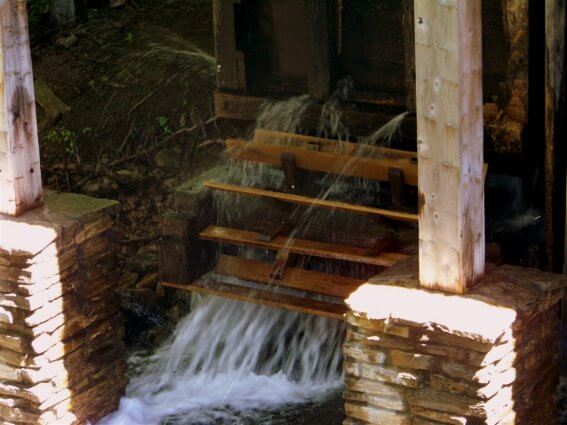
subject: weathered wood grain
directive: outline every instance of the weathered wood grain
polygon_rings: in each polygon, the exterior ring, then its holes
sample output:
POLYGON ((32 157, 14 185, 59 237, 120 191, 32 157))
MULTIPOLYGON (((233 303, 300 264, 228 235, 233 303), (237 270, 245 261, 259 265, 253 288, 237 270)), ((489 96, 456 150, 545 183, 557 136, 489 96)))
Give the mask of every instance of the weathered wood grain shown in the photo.
POLYGON ((483 124, 481 0, 457 0, 449 2, 440 2, 436 0, 423 0, 415 3, 417 115, 418 121, 420 251, 420 280, 423 287, 463 294, 483 277, 485 262, 483 159, 483 124))
POLYGON ((36 109, 31 57, 28 29, 28 18, 25 0, 5 0, 0 5, 0 207, 0 213, 16 216, 42 205, 42 190, 36 109))

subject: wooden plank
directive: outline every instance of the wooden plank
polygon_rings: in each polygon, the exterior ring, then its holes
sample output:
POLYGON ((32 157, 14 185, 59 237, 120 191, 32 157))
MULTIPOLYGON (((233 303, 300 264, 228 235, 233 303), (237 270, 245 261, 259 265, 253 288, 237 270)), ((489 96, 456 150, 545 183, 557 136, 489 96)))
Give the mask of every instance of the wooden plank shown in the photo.
POLYGON ((347 307, 343 305, 308 299, 275 293, 267 291, 262 291, 241 286, 228 284, 214 281, 210 279, 206 280, 203 279, 190 284, 183 284, 164 282, 161 284, 166 287, 221 297, 238 301, 262 305, 269 307, 283 309, 289 311, 309 314, 341 320, 344 320, 344 314, 346 313, 347 307))
POLYGON ((332 2, 328 0, 307 0, 306 5, 309 18, 311 58, 309 69, 308 78, 309 95, 312 99, 319 100, 325 100, 329 98, 331 94, 331 73, 333 49, 332 48, 332 31, 333 26, 331 20, 332 2))
POLYGON ((357 213, 378 215, 399 221, 417 223, 418 219, 417 214, 408 213, 388 210, 371 207, 321 199, 317 199, 304 196, 248 187, 227 184, 210 181, 205 181, 204 186, 210 189, 257 197, 268 198, 289 203, 308 206, 313 206, 357 213))
POLYGON ((22 0, 5 0, 0 5, 0 145, 0 214, 19 215, 43 204, 36 109, 27 15, 26 2, 22 0))
POLYGON ((481 0, 456 0, 448 3, 435 0, 422 0, 415 3, 416 67, 419 173, 419 248, 421 285, 426 288, 462 294, 483 278, 485 264, 484 190, 483 183, 483 121, 481 0))
POLYGON ((246 80, 245 61, 243 53, 237 50, 236 33, 235 7, 240 4, 240 0, 213 0, 213 19, 215 42, 215 53, 218 67, 217 74, 217 86, 222 89, 233 90, 240 90, 244 91, 246 88, 246 80))
POLYGON ((235 159, 268 164, 275 166, 281 166, 281 153, 291 153, 295 155, 297 167, 306 170, 322 172, 383 181, 388 181, 388 168, 399 168, 404 172, 404 184, 417 186, 417 166, 396 160, 378 159, 332 153, 308 151, 298 148, 282 146, 254 144, 241 140, 227 139, 226 143, 228 152, 231 158, 235 159))
POLYGON ((210 226, 200 234, 201 239, 229 243, 237 245, 256 247, 266 249, 279 251, 285 249, 294 254, 313 256, 388 267, 392 266, 398 262, 407 258, 408 256, 396 253, 385 252, 375 256, 367 255, 367 249, 320 242, 290 238, 285 236, 277 236, 271 241, 267 242, 259 240, 260 233, 243 230, 227 228, 214 226, 210 226))
POLYGON ((364 284, 366 280, 352 278, 344 276, 334 275, 297 268, 287 267, 282 278, 278 280, 274 280, 271 276, 273 269, 273 264, 237 257, 225 255, 221 255, 214 269, 215 273, 231 276, 250 281, 280 286, 297 290, 339 298, 344 300, 359 287, 364 284))
MULTIPOLYGON (((312 151, 334 153, 384 159, 387 159, 417 167, 418 161, 417 152, 388 148, 357 143, 353 143, 312 136, 281 132, 263 129, 256 129, 254 135, 252 143, 261 145, 266 144, 280 146, 289 146, 312 151)), ((485 180, 489 165, 485 163, 483 167, 483 176, 485 180)))
POLYGON ((256 129, 254 133, 253 144, 265 144, 281 146, 290 146, 312 151, 351 155, 388 159, 399 161, 412 165, 417 166, 417 153, 415 152, 363 144, 361 143, 352 143, 319 137, 274 131, 263 129, 256 129))
POLYGON ((563 97, 563 83, 566 19, 566 0, 545 0, 546 25, 545 76, 545 194, 546 224, 546 248, 547 268, 551 271, 560 271, 561 255, 563 240, 563 185, 565 165, 565 160, 559 157, 561 153, 560 143, 564 142, 558 133, 558 125, 561 119, 559 114, 563 97))
MULTIPOLYGON (((262 105, 267 101, 282 100, 286 99, 270 97, 269 93, 264 96, 233 93, 226 91, 215 91, 214 96, 216 113, 217 117, 244 120, 255 121, 262 105)), ((352 134, 364 135, 371 134, 388 122, 402 111, 386 112, 382 109, 368 109, 362 108, 358 105, 351 106, 347 105, 341 105, 341 119, 349 128, 352 134)), ((319 129, 322 107, 318 102, 308 106, 301 122, 301 128, 319 129)), ((416 119, 410 115, 404 121, 401 127, 401 132, 400 140, 409 145, 415 145, 416 137, 416 119)))

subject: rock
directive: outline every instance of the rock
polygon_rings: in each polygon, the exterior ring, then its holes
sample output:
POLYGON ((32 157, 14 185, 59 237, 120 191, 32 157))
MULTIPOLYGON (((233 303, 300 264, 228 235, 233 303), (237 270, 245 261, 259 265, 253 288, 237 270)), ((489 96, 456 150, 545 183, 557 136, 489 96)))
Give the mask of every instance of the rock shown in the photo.
POLYGON ((118 182, 123 185, 134 185, 141 182, 144 178, 136 171, 128 169, 122 169, 115 172, 115 176, 118 182))
POLYGON ((120 288, 127 288, 134 285, 138 280, 140 276, 136 273, 128 272, 124 272, 126 273, 123 273, 118 284, 120 288))
POLYGON ((61 37, 57 39, 55 43, 57 46, 65 48, 65 49, 69 49, 76 45, 78 41, 78 38, 73 34, 70 35, 65 37, 61 37))
POLYGON ((155 155, 154 159, 157 166, 166 169, 177 170, 182 167, 182 156, 167 148, 161 150, 155 155))
POLYGON ((150 274, 145 276, 139 281, 138 282, 136 286, 141 289, 147 289, 156 290, 156 288, 158 284, 159 278, 157 273, 152 273, 150 274))
POLYGON ((48 127, 53 125, 62 115, 70 111, 70 107, 57 97, 44 80, 38 78, 34 81, 36 97, 36 102, 40 107, 43 112, 41 122, 40 120, 39 127, 40 131, 44 130, 48 127))

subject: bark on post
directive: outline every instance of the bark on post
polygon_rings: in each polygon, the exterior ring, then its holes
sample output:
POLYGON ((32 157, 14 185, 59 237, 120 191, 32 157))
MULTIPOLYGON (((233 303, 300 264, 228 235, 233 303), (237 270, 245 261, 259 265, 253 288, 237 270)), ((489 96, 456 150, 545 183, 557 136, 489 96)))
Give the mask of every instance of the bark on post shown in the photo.
POLYGON ((0 214, 18 215, 42 205, 42 189, 35 98, 28 28, 28 18, 25 0, 4 0, 0 5, 0 214))
POLYGON ((565 167, 564 158, 559 157, 561 153, 557 150, 559 139, 557 131, 559 122, 559 117, 563 88, 566 12, 566 0, 546 0, 545 5, 546 22, 545 81, 545 186, 546 192, 545 197, 546 219, 546 248, 547 266, 550 271, 556 271, 560 266, 559 254, 562 241, 561 228, 561 215, 559 211, 563 207, 559 201, 563 195, 563 174, 560 169, 561 166, 565 167))
POLYGON ((420 223, 419 240, 420 280, 422 287, 463 294, 483 277, 485 262, 483 159, 482 41, 481 0, 421 0, 415 3, 416 77, 418 132, 420 223))

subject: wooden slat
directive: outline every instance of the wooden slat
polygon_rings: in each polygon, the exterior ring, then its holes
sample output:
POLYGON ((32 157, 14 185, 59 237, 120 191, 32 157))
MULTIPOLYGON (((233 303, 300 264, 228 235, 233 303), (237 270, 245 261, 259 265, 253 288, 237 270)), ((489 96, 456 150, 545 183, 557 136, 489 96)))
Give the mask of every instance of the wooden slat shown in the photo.
POLYGON ((245 280, 290 288, 302 291, 325 295, 342 299, 346 299, 351 293, 366 282, 366 280, 352 278, 344 276, 335 275, 295 268, 287 267, 281 280, 275 280, 270 276, 273 269, 273 264, 243 258, 225 255, 221 255, 215 267, 214 271, 219 274, 236 277, 245 280))
POLYGON ((259 128, 254 131, 253 144, 263 144, 283 146, 289 146, 314 151, 350 155, 354 155, 400 161, 413 166, 417 166, 417 153, 415 152, 362 144, 341 141, 306 135, 269 130, 259 128))
POLYGON ((312 198, 304 196, 260 189, 251 187, 247 187, 227 184, 209 181, 205 181, 204 186, 210 189, 251 196, 274 199, 279 201, 301 205, 312 206, 364 214, 370 214, 383 216, 394 220, 415 223, 419 220, 416 214, 393 211, 365 206, 352 204, 336 201, 312 198))
POLYGON ((203 294, 217 296, 238 301, 246 302, 296 312, 343 320, 348 307, 343 305, 308 299, 253 289, 241 286, 228 284, 207 279, 203 279, 190 284, 182 284, 163 282, 162 285, 168 287, 181 290, 197 292, 203 294))
POLYGON ((259 240, 260 234, 255 232, 214 226, 210 226, 200 234, 202 239, 230 243, 238 245, 249 246, 273 250, 278 250, 285 249, 294 254, 313 256, 354 262, 389 267, 408 257, 402 254, 385 252, 375 256, 366 255, 367 249, 346 246, 291 238, 283 236, 277 236, 271 241, 267 242, 259 240))
POLYGON ((420 282, 423 287, 462 294, 483 278, 485 264, 485 241, 483 167, 483 118, 481 0, 455 0, 451 2, 440 2, 436 0, 421 0, 415 3, 416 71, 419 162, 419 232, 420 282))
POLYGON ((37 122, 34 87, 29 39, 26 2, 19 0, 3 0, 0 6, 0 204, 0 214, 19 215, 43 204, 37 122))
POLYGON ((229 155, 234 159, 269 164, 275 166, 281 166, 281 153, 290 153, 295 155, 297 167, 306 170, 322 172, 383 181, 387 181, 389 168, 400 168, 404 173, 404 184, 417 186, 417 167, 394 160, 378 159, 331 153, 307 151, 299 148, 258 144, 253 144, 242 140, 228 139, 226 143, 229 155))

